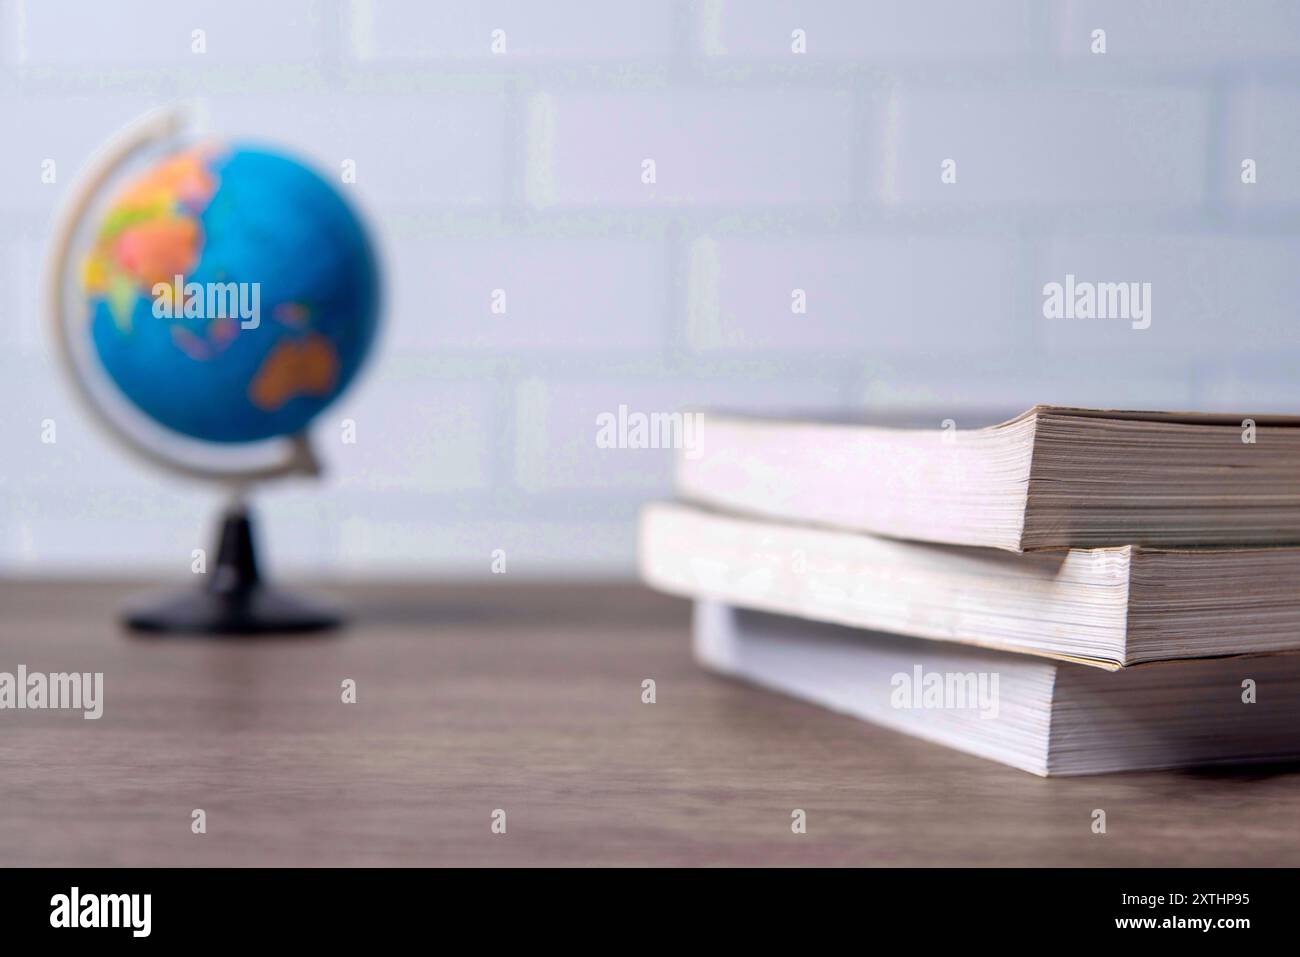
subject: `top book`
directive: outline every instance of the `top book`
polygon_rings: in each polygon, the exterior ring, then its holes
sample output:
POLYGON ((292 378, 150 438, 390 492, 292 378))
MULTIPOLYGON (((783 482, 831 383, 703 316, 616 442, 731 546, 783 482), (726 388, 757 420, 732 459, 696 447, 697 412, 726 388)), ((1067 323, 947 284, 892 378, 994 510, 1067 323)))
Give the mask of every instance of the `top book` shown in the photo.
POLYGON ((677 456, 676 485, 684 499, 733 511, 923 541, 998 548, 1012 551, 1138 545, 1167 547, 1300 544, 1300 417, 1094 410, 1041 405, 1000 424, 972 429, 950 419, 926 428, 898 428, 878 424, 766 419, 702 412, 692 440, 677 456))

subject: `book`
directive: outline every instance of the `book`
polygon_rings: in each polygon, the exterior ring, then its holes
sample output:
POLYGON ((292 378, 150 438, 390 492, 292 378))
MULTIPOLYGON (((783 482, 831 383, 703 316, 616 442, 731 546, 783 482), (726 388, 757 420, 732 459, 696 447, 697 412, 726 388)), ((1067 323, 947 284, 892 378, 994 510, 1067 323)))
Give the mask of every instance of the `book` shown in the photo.
POLYGON ((687 505, 655 503, 642 509, 638 565, 644 581, 670 593, 840 624, 1080 662, 1111 670, 1152 661, 1300 650, 1300 548, 1156 549, 1136 546, 1015 554, 986 549, 928 544, 711 512, 687 505))
POLYGON ((898 428, 879 425, 749 418, 701 412, 692 442, 683 446, 676 458, 676 484, 681 497, 723 509, 917 540, 1020 551, 1069 547, 1300 544, 1300 417, 1088 410, 1040 405, 1001 424, 972 428, 964 421, 935 421, 925 428, 898 428))
POLYGON ((839 712, 1043 776, 1084 774, 1206 765, 1291 761, 1300 758, 1300 656, 1284 655, 1224 658, 1150 664, 1114 673, 1074 664, 936 642, 925 642, 701 601, 694 606, 693 653, 708 668, 839 712))

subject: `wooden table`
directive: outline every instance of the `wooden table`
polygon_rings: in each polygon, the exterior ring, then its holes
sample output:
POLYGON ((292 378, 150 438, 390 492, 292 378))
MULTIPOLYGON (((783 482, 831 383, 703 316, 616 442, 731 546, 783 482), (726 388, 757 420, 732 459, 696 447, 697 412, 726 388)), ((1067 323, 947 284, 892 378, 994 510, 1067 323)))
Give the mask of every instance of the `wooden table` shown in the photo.
POLYGON ((355 625, 333 637, 231 641, 132 638, 116 628, 114 612, 131 585, 0 582, 0 671, 104 671, 105 715, 91 722, 72 712, 0 711, 0 865, 493 865, 497 864, 1216 865, 1300 864, 1300 770, 1283 768, 1045 780, 706 674, 689 658, 687 605, 632 586, 510 584, 348 586, 334 594, 354 612, 355 625), (1091 833, 1093 808, 1107 810, 1108 834, 1091 833), (790 832, 793 808, 807 811, 807 834, 790 832), (207 833, 191 833, 192 810, 206 811, 207 833), (642 680, 656 681, 657 703, 642 704, 642 680), (342 681, 356 680, 357 703, 342 703, 342 681), (506 811, 506 834, 490 829, 495 809, 506 811))

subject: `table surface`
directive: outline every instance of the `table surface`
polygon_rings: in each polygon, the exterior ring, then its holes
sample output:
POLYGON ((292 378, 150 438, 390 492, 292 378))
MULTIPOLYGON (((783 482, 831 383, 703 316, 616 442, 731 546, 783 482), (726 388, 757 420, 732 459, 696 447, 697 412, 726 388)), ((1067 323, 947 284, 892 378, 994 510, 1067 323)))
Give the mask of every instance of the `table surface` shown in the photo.
POLYGON ((133 585, 0 581, 0 671, 103 671, 105 712, 97 722, 66 711, 0 711, 0 866, 33 865, 1225 865, 1300 864, 1300 767, 1042 779, 706 673, 690 659, 687 604, 631 585, 518 584, 347 586, 333 592, 353 613, 353 626, 329 637, 222 640, 129 637, 116 626, 115 610, 133 585), (1095 808, 1107 811, 1107 834, 1091 833, 1095 808), (791 811, 806 811, 807 833, 792 834, 791 811), (207 833, 191 833, 192 810, 206 811, 207 833), (342 703, 342 682, 356 681, 357 703, 342 703), (656 681, 656 703, 641 702, 645 678, 656 681), (504 835, 491 831, 496 809, 506 811, 504 835))

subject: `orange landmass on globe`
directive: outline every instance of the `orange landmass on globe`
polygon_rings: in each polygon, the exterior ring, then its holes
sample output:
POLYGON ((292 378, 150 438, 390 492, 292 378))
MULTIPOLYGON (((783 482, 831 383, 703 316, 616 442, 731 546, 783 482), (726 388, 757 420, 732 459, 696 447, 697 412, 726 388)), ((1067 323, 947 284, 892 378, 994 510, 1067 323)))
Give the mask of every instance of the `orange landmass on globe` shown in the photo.
POLYGON ((93 246, 82 266, 82 281, 86 295, 106 297, 115 320, 123 329, 129 328, 130 316, 137 296, 149 293, 156 282, 171 281, 175 275, 190 273, 199 260, 204 238, 197 216, 216 192, 217 180, 208 167, 214 148, 205 144, 170 157, 127 186, 110 204, 93 246))
POLYGON ((207 205, 215 189, 215 178, 208 167, 215 148, 209 143, 180 152, 151 168, 147 174, 129 184, 118 196, 113 204, 113 208, 149 208, 161 203, 181 202, 197 208, 207 205))
POLYGON ((127 228, 120 232, 112 243, 112 254, 119 267, 130 277, 140 284, 152 290, 154 283, 171 282, 176 275, 186 275, 192 271, 199 259, 199 223, 192 218, 168 217, 145 222, 127 228))
POLYGON ((338 377, 338 359, 330 342, 321 335, 311 335, 299 341, 283 341, 275 346, 260 366, 249 385, 248 394, 250 401, 262 411, 273 412, 295 397, 304 395, 325 396, 333 391, 338 377))

